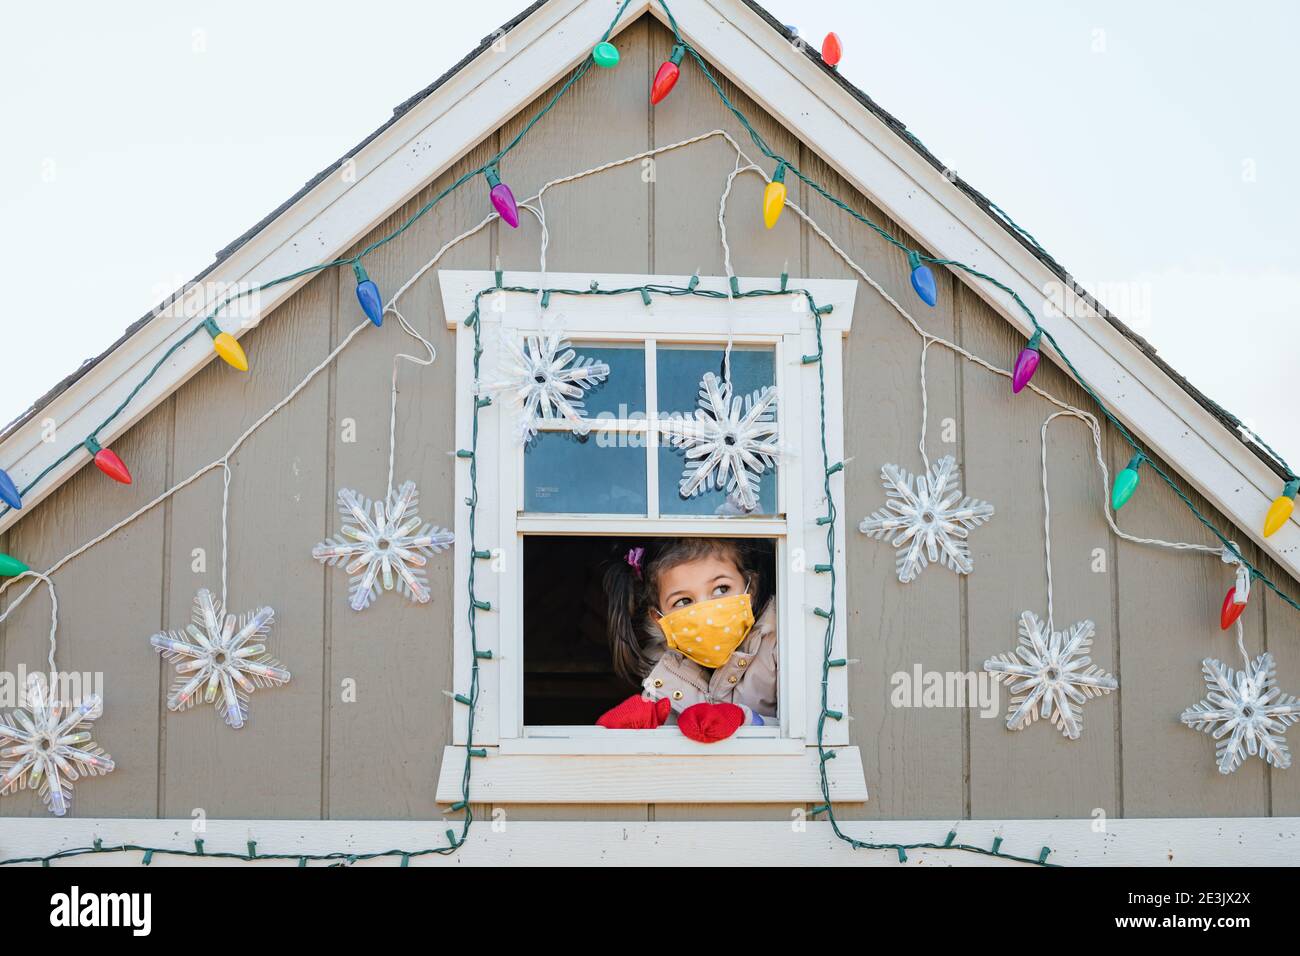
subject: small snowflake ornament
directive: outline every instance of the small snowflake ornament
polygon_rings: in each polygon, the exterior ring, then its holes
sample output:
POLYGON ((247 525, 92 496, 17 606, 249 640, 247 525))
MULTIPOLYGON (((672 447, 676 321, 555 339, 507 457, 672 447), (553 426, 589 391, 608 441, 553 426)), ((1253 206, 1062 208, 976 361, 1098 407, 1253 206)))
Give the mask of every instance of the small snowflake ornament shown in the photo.
POLYGON ((859 530, 878 540, 887 540, 897 548, 896 572, 901 583, 911 583, 931 562, 939 562, 959 574, 968 574, 974 569, 967 540, 968 530, 987 522, 994 514, 994 506, 981 500, 965 497, 960 489, 960 475, 953 456, 945 456, 932 465, 928 474, 914 476, 893 464, 884 465, 881 472, 887 498, 886 506, 860 522, 859 530))
POLYGON ((565 419, 575 435, 587 435, 591 427, 582 398, 584 391, 605 380, 611 372, 606 362, 576 355, 562 329, 556 328, 542 334, 531 334, 521 341, 518 334, 503 328, 501 332, 501 356, 498 381, 479 385, 479 392, 506 395, 518 410, 518 439, 525 444, 538 434, 540 421, 565 419))
POLYGON ((455 538, 451 532, 421 521, 417 513, 419 496, 414 481, 408 481, 389 494, 387 502, 377 500, 373 502, 350 489, 339 490, 338 511, 345 521, 338 537, 329 539, 313 547, 312 556, 329 566, 343 564, 350 577, 350 605, 355 612, 365 609, 379 596, 381 583, 384 590, 393 590, 395 584, 400 592, 416 603, 428 603, 430 594, 425 568, 428 556, 447 549, 455 538))
POLYGON ((11 712, 7 720, 0 720, 0 795, 22 789, 37 789, 48 810, 56 816, 65 816, 72 800, 72 783, 81 777, 107 774, 115 768, 112 758, 93 742, 89 724, 102 715, 102 700, 96 695, 90 695, 74 707, 58 699, 42 674, 31 674, 27 681, 25 702, 30 711, 19 708, 11 712))
POLYGON ((255 689, 288 683, 291 674, 266 653, 265 639, 269 636, 275 613, 269 606, 239 615, 225 613, 220 602, 206 589, 200 589, 196 595, 191 624, 184 629, 154 634, 149 643, 168 660, 176 664, 177 676, 167 703, 172 712, 189 709, 199 702, 213 703, 227 725, 234 729, 242 728, 248 718, 248 697, 255 689))
POLYGON ((1008 710, 1007 729, 1020 730, 1040 717, 1050 720, 1068 739, 1078 739, 1082 729, 1081 705, 1090 698, 1107 694, 1119 687, 1116 679, 1092 663, 1086 652, 1090 649, 1095 628, 1092 620, 1077 622, 1064 632, 1048 631, 1048 625, 1031 612, 1024 611, 1019 624, 1020 640, 1015 652, 999 655, 985 662, 984 670, 991 673, 996 681, 1007 684, 1012 695, 1008 710))
POLYGON ((777 439, 778 429, 776 418, 777 389, 768 385, 746 397, 734 396, 731 385, 710 372, 703 375, 694 416, 675 414, 664 422, 662 429, 672 445, 685 449, 686 464, 679 488, 682 498, 693 497, 714 488, 724 491, 745 512, 752 512, 758 505, 761 476, 765 469, 773 467, 781 452, 777 439))
POLYGON ((1266 651, 1238 672, 1214 659, 1204 659, 1202 665, 1207 691, 1206 698, 1183 712, 1180 720, 1189 727, 1209 734, 1217 741, 1216 752, 1219 773, 1227 775, 1238 769, 1248 756, 1257 756, 1281 770, 1290 767, 1291 755, 1283 735, 1288 727, 1300 720, 1300 702, 1295 697, 1283 694, 1277 686, 1275 664, 1271 654, 1266 651))

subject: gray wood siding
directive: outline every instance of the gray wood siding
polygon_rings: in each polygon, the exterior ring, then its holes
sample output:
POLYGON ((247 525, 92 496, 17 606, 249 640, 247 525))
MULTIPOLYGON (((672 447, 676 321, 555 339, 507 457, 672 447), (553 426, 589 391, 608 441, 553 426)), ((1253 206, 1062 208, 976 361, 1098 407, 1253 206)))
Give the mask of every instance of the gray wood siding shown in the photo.
MULTIPOLYGON (((1047 724, 1010 734, 997 717, 958 708, 898 708, 890 705, 891 674, 913 670, 977 671, 989 655, 1014 648, 1021 610, 1045 611, 1038 443, 1048 404, 936 346, 929 353, 930 456, 957 455, 967 493, 995 503, 997 516, 971 537, 977 571, 966 579, 936 567, 907 587, 895 579, 893 548, 857 533, 856 522, 884 502, 878 468, 887 461, 918 471, 920 340, 865 283, 845 355, 848 628, 853 743, 862 749, 871 801, 838 809, 842 818, 984 818, 1086 816, 1268 815, 1300 813, 1300 772, 1275 772, 1253 759, 1227 779, 1215 772, 1211 739, 1180 726, 1177 714, 1202 696, 1201 657, 1235 658, 1234 643, 1217 628, 1218 607, 1231 575, 1218 561, 1117 542, 1101 518, 1102 489, 1087 428, 1073 419, 1054 423, 1049 445, 1057 622, 1096 621, 1095 661, 1121 678, 1121 692, 1086 705, 1082 740, 1069 743, 1047 724), (1097 548, 1107 556, 1104 574, 1090 569, 1097 548), (957 423, 953 443, 942 441, 945 418, 957 423)), ((289 687, 255 693, 248 727, 231 733, 208 708, 173 716, 164 707, 172 672, 147 645, 152 632, 185 624, 198 586, 220 592, 220 471, 214 471, 58 573, 61 665, 105 674, 106 709, 95 735, 119 763, 113 775, 77 785, 73 812, 82 816, 310 818, 438 818, 433 788, 450 727, 452 562, 448 554, 431 562, 432 602, 422 608, 388 596, 359 617, 347 608, 346 575, 312 561, 309 548, 333 530, 338 487, 380 494, 386 481, 389 378, 393 353, 414 346, 392 320, 359 336, 334 365, 248 441, 232 462, 229 594, 237 611, 271 603, 277 616, 270 647, 294 672, 289 687), (206 572, 193 571, 196 548, 206 552, 206 572), (347 419, 355 423, 356 442, 340 440, 347 419), (357 702, 344 702, 344 682, 354 682, 357 702)), ((3 549, 43 568, 219 454, 361 321, 349 271, 319 275, 243 341, 253 366, 249 376, 212 363, 115 444, 136 477, 128 488, 85 468, 1 538, 3 549)), ((585 272, 721 273, 716 204, 734 159, 726 143, 716 141, 660 156, 650 183, 636 164, 548 192, 549 269, 585 272)), ((503 176, 521 200, 553 177, 721 127, 757 158, 748 137, 688 60, 675 92, 652 113, 647 102, 650 78, 671 47, 670 34, 647 18, 619 36, 620 67, 591 72, 503 163, 503 176)), ((454 520, 454 390, 454 334, 446 330, 435 272, 406 294, 402 311, 440 350, 436 366, 401 368, 396 479, 419 481, 422 516, 447 526, 454 520)), ((1006 367, 1023 342, 983 301, 947 273, 939 273, 941 305, 927 310, 910 291, 905 257, 789 177, 790 195, 927 327, 1006 367)), ((729 198, 729 238, 736 273, 849 277, 845 264, 789 211, 771 232, 761 228, 759 179, 744 175, 729 198)), ((480 220, 488 207, 482 182, 468 184, 366 263, 382 290, 390 294, 448 238, 480 220)), ((508 810, 522 819, 767 819, 789 815, 783 806, 515 806, 508 810)), ((1258 588, 1245 618, 1250 649, 1274 651, 1288 691, 1300 691, 1300 616, 1258 588)), ((537 269, 538 223, 525 211, 518 232, 493 226, 448 253, 442 267, 537 269)), ((728 81, 723 86, 769 141, 843 198, 902 238, 906 234, 728 81)), ((1122 525, 1136 533, 1205 542, 1192 516, 1148 471, 1122 525)), ((49 605, 40 593, 0 628, 0 666, 35 668, 45 660, 49 605)), ((548 91, 364 238, 383 236, 462 171, 479 166, 552 95, 548 91)), ((1088 408, 1083 392, 1046 362, 1036 381, 1066 400, 1088 408)), ((0 815, 42 815, 38 799, 26 792, 0 800, 0 815)), ((1109 428, 1104 445, 1112 469, 1129 457, 1109 428)), ((1263 567, 1293 593, 1300 588, 1267 561, 1263 567)), ((1194 494, 1196 505, 1222 528, 1228 522, 1194 494)))

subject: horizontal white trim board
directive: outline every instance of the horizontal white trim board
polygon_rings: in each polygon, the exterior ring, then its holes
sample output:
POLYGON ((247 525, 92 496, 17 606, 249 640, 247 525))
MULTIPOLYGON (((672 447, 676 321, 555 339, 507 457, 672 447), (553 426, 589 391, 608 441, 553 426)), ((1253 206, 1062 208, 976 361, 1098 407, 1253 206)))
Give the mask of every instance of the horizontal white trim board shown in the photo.
MULTIPOLYGON (((563 316, 564 330, 575 335, 587 332, 607 333, 618 328, 646 326, 628 306, 649 315, 654 330, 664 336, 696 333, 733 333, 736 342, 746 339, 746 333, 764 335, 783 334, 814 326, 806 298, 793 294, 797 290, 808 290, 819 308, 832 307, 822 318, 823 332, 847 334, 851 328, 858 284, 857 280, 788 277, 789 296, 743 297, 745 290, 777 290, 780 276, 737 277, 742 298, 732 298, 729 277, 712 275, 688 276, 651 274, 576 273, 505 271, 502 275, 502 287, 588 290, 593 282, 605 290, 635 288, 648 284, 684 288, 695 277, 699 291, 720 293, 729 297, 651 295, 650 305, 643 305, 635 293, 613 296, 553 295, 547 308, 552 317, 563 316), (739 316, 744 318, 743 326, 732 325, 739 316)), ((476 270, 438 270, 447 327, 455 329, 471 314, 477 294, 496 285, 495 272, 476 270)), ((481 307, 498 314, 506 323, 525 328, 537 327, 544 318, 536 294, 504 291, 481 299, 481 307)))
MULTIPOLYGON (((805 747, 801 754, 763 754, 717 753, 700 744, 701 754, 502 754, 493 749, 473 762, 470 792, 473 803, 621 804, 630 803, 821 803, 817 750, 805 747)), ((859 748, 837 746, 827 768, 831 797, 835 802, 860 803, 868 798, 859 748)), ((465 747, 449 746, 444 750, 436 796, 438 803, 452 803, 461 800, 465 747)), ((749 741, 735 741, 737 748, 749 741)))
MULTIPOLYGON (((511 821, 507 808, 495 821, 475 821, 465 844, 454 854, 413 857, 409 866, 699 865, 701 861, 745 866, 995 866, 1020 864, 983 855, 949 850, 909 850, 907 864, 900 864, 893 850, 855 850, 834 835, 828 822, 769 821, 747 822, 581 822, 511 821)), ((1003 853, 1035 859, 1043 845, 1052 849, 1048 862, 1066 866, 1108 865, 1151 866, 1294 865, 1300 857, 1300 817, 1246 818, 1111 819, 1096 833, 1093 820, 986 820, 957 822, 957 842, 988 848, 1001 835, 1003 853)), ((192 820, 8 818, 0 821, 0 858, 38 857, 103 841, 103 845, 132 844, 193 851, 195 836, 203 838, 205 851, 246 853, 249 839, 256 841, 258 852, 291 854, 358 853, 419 849, 445 845, 444 831, 449 825, 459 831, 458 814, 446 821, 208 820, 204 834, 192 833, 192 820)), ((943 842, 952 823, 934 820, 841 821, 841 830, 858 839, 881 843, 943 842)), ((297 866, 297 860, 252 862, 205 859, 157 853, 151 866, 297 866)), ((87 855, 53 862, 51 866, 117 866, 141 864, 142 853, 135 851, 87 855)), ((387 857, 354 865, 398 866, 401 858, 387 857)))

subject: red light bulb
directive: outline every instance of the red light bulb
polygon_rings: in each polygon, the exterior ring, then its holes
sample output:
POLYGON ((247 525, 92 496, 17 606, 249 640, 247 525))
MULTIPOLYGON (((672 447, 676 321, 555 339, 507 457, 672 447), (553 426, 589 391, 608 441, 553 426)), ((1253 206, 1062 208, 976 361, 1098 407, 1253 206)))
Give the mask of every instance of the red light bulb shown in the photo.
POLYGON ((653 80, 650 98, 651 105, 656 105, 664 99, 671 91, 675 85, 680 74, 679 66, 685 54, 685 47, 680 44, 675 44, 669 60, 661 64, 653 80))
POLYGON ((824 62, 831 67, 836 67, 842 57, 843 48, 839 37, 834 32, 830 32, 826 36, 822 44, 821 55, 824 62))
POLYGON ((1238 619, 1246 607, 1245 603, 1237 604, 1234 599, 1236 594, 1236 587, 1235 585, 1227 591, 1221 610, 1220 622, 1222 630, 1228 630, 1238 619))
POLYGON ((114 480, 124 484, 132 484, 131 474, 125 464, 117 454, 109 449, 104 448, 92 437, 85 441, 86 449, 92 453, 95 465, 106 475, 114 480))

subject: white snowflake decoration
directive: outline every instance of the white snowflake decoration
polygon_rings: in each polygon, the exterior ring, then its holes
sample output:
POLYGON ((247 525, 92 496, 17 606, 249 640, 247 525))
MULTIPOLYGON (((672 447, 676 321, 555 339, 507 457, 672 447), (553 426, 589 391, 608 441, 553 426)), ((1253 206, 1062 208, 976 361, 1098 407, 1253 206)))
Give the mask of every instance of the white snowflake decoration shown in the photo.
POLYGON ((610 368, 605 362, 576 355, 562 329, 556 328, 542 334, 531 334, 522 340, 517 334, 502 328, 501 333, 501 356, 497 382, 479 384, 479 392, 507 395, 519 411, 517 436, 522 444, 536 436, 542 421, 565 419, 575 435, 587 435, 591 427, 582 397, 584 392, 609 377, 610 368))
POLYGON ((188 710, 201 700, 213 704, 233 730, 243 727, 248 718, 248 695, 259 688, 286 684, 292 675, 278 661, 266 654, 265 640, 273 623, 274 611, 269 606, 239 615, 225 613, 221 603, 206 589, 200 589, 196 595, 191 624, 184 629, 155 634, 149 641, 167 660, 176 664, 177 676, 166 704, 171 711, 188 710))
POLYGON ((1008 709, 1007 728, 1019 731, 1040 717, 1050 720, 1068 739, 1078 739, 1082 729, 1081 705, 1090 698, 1108 694, 1119 687, 1116 678, 1094 665, 1085 653, 1090 649, 1095 629, 1094 622, 1087 620, 1075 623, 1065 632, 1047 632, 1047 624, 1026 610, 1021 616, 1019 645, 1015 650, 987 660, 983 666, 998 682, 1007 684, 1012 695, 1008 709))
POLYGON ((1218 768, 1221 774, 1230 774, 1241 766, 1248 755, 1258 757, 1281 770, 1290 767, 1291 755, 1283 735, 1288 727, 1300 720, 1300 702, 1295 697, 1283 694, 1277 686, 1275 661, 1266 651, 1239 672, 1214 659, 1204 659, 1202 665, 1207 691, 1206 698, 1183 712, 1180 720, 1189 727, 1209 734, 1215 739, 1218 768))
POLYGON ((337 538, 330 538, 312 548, 313 557, 330 566, 343 564, 350 577, 350 605, 355 612, 365 609, 379 596, 381 583, 384 590, 393 590, 395 583, 400 593, 418 603, 427 603, 431 597, 425 568, 428 556, 447 549, 454 539, 452 532, 422 522, 417 513, 419 496, 414 481, 407 481, 398 489, 389 493, 388 502, 370 500, 350 489, 340 489, 338 496, 338 511, 346 521, 337 538))
POLYGON ((887 540, 897 548, 897 572, 900 583, 912 582, 931 562, 939 562, 959 574, 968 574, 974 569, 967 540, 968 530, 987 522, 994 514, 994 506, 984 501, 964 496, 959 488, 960 476, 953 456, 945 456, 932 465, 928 474, 914 476, 893 464, 883 465, 881 474, 887 497, 886 505, 859 523, 859 530, 878 540, 887 540))
POLYGON ((666 417, 662 429, 672 445, 685 449, 686 464, 679 488, 682 498, 693 497, 714 488, 725 491, 746 513, 757 509, 762 472, 773 465, 782 452, 777 440, 778 428, 776 417, 777 391, 775 387, 764 387, 743 398, 732 394, 732 386, 710 372, 704 375, 699 390, 698 405, 693 416, 678 414, 666 417))
POLYGON ((22 789, 38 789, 46 808, 56 816, 65 816, 72 800, 72 783, 81 777, 107 774, 115 768, 112 758, 93 742, 89 724, 102 715, 102 700, 96 695, 87 696, 79 705, 71 707, 47 690, 45 675, 33 674, 28 677, 25 702, 31 713, 21 708, 12 711, 7 721, 0 721, 0 795, 22 789))

